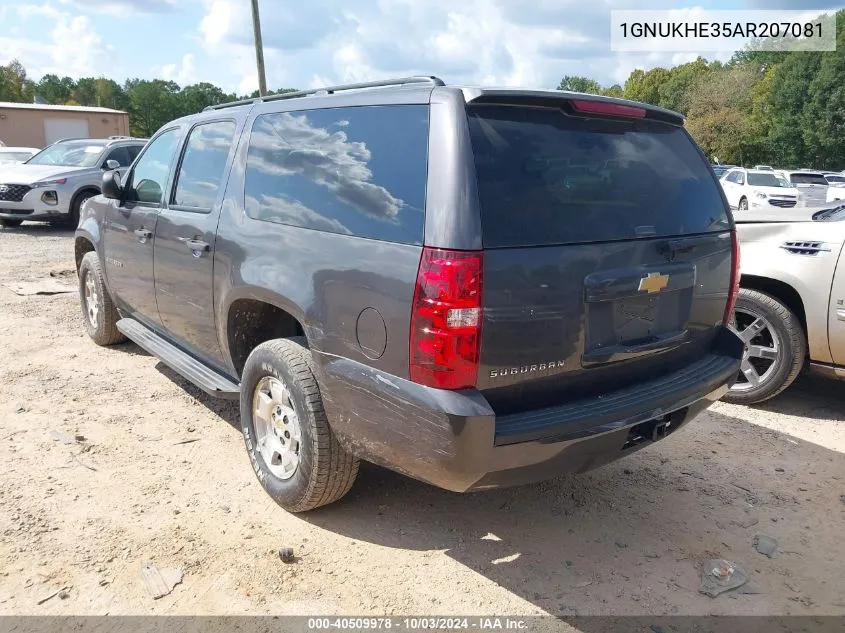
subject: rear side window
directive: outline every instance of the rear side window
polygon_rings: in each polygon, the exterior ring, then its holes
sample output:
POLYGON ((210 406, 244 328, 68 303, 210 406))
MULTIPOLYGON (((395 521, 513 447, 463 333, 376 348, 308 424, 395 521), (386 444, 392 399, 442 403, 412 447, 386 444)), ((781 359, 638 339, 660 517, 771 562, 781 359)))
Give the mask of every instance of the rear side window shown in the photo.
POLYGON ((719 189, 703 157, 682 129, 657 122, 575 118, 554 107, 479 106, 468 110, 481 207, 484 246, 489 248, 621 240, 643 237, 679 235, 724 230, 730 225, 719 189))
POLYGON ((402 243, 421 244, 423 237, 428 137, 428 107, 420 105, 364 106, 266 114, 256 118, 250 138, 245 179, 245 210, 251 218, 318 230, 402 243))

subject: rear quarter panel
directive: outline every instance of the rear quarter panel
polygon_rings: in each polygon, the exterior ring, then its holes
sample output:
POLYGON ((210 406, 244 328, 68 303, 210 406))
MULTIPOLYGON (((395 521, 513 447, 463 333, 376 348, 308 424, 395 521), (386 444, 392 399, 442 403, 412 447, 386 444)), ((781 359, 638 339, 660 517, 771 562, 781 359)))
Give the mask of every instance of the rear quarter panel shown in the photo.
POLYGON ((408 376, 410 312, 422 246, 387 242, 254 219, 245 214, 245 168, 253 124, 257 116, 268 113, 361 105, 428 104, 430 91, 385 91, 383 98, 376 90, 367 95, 337 95, 327 98, 316 97, 260 104, 253 109, 246 123, 233 166, 222 207, 216 243, 214 273, 214 298, 219 342, 233 375, 237 375, 229 348, 226 331, 229 309, 238 299, 255 299, 276 305, 295 317, 302 326, 319 367, 336 357, 343 357, 403 378, 408 376), (359 339, 363 334, 384 338, 384 350, 380 355, 364 348, 359 339))

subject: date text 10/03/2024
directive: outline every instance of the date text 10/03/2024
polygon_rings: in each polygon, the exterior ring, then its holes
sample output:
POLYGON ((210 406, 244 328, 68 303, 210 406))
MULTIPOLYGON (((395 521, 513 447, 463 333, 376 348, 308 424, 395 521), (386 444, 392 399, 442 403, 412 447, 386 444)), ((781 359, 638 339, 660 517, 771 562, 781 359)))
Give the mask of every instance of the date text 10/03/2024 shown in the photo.
POLYGON ((308 630, 388 630, 392 629, 403 630, 528 630, 527 622, 523 619, 507 617, 457 617, 453 618, 435 617, 406 617, 402 618, 380 617, 354 617, 350 618, 308 618, 308 630))

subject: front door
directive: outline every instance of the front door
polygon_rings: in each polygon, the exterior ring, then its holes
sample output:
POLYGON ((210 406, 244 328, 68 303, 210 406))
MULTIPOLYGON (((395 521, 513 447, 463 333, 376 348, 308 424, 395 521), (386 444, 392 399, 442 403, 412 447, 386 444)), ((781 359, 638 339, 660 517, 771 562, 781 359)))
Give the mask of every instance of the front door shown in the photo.
POLYGON ((172 192, 156 223, 154 252, 156 299, 162 323, 172 337, 195 355, 222 366, 222 358, 215 327, 213 299, 213 252, 222 196, 230 162, 236 125, 233 120, 202 122, 190 130, 177 170, 172 192))
POLYGON ((161 326, 156 303, 153 273, 153 249, 156 223, 167 186, 180 135, 180 128, 176 127, 164 131, 150 141, 132 170, 124 180, 124 186, 120 200, 112 200, 104 224, 104 249, 106 273, 114 300, 122 311, 149 325, 161 326))

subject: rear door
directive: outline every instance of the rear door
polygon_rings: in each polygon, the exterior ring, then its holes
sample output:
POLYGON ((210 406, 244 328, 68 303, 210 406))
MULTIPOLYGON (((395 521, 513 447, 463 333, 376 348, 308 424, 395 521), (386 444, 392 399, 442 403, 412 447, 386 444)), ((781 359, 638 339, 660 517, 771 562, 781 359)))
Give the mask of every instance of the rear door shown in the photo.
POLYGON ((723 318, 730 278, 732 222, 718 184, 701 153, 681 126, 639 118, 587 116, 560 106, 477 105, 468 110, 481 209, 484 256, 484 314, 478 387, 500 414, 612 391, 683 367, 707 354, 723 318))
POLYGON ((158 218, 154 251, 156 298, 162 323, 172 336, 195 354, 213 361, 222 362, 215 329, 212 290, 213 252, 220 209, 219 201, 225 188, 225 176, 228 171, 230 156, 234 151, 233 140, 237 123, 231 119, 199 122, 188 133, 170 197, 158 218))

